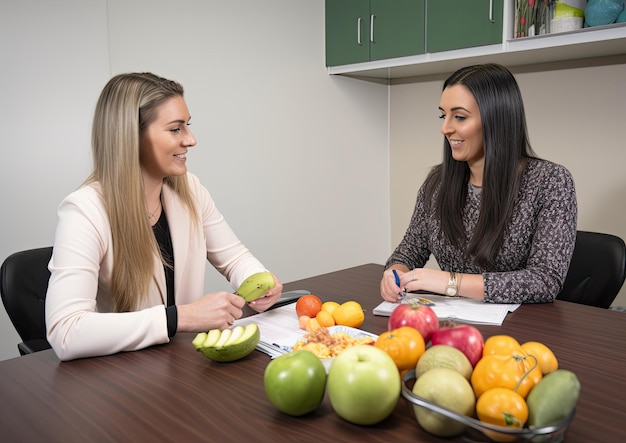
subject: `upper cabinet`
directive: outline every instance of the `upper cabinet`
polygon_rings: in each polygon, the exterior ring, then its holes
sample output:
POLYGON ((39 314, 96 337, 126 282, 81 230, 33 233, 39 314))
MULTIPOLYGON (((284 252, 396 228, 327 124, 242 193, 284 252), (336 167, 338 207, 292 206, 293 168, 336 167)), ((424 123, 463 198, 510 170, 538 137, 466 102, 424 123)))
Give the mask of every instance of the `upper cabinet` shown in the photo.
POLYGON ((503 21, 503 0, 430 0, 427 4, 427 25, 426 40, 427 52, 431 53, 478 46, 500 43, 502 42, 503 21))
POLYGON ((425 53, 425 0, 326 0, 326 66, 334 66, 388 59, 425 53))
POLYGON ((447 73, 469 64, 490 62, 513 66, 608 56, 626 56, 626 23, 579 29, 581 30, 513 39, 514 0, 326 0, 326 60, 329 73, 389 79, 447 73))

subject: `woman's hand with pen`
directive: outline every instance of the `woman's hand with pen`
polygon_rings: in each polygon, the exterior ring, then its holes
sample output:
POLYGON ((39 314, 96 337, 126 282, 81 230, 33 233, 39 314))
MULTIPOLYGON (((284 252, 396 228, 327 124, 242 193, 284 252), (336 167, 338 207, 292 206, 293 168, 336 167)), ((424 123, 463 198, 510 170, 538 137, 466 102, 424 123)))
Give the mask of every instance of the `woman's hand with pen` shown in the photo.
POLYGON ((450 273, 439 269, 421 268, 417 268, 410 270, 405 265, 395 264, 388 269, 384 271, 381 283, 381 295, 384 300, 390 302, 399 302, 407 292, 413 292, 424 291, 437 294, 444 294, 447 286, 450 273))
POLYGON ((405 266, 396 264, 384 271, 380 286, 381 296, 386 301, 394 303, 400 301, 403 295, 406 291, 406 288, 402 284, 402 276, 409 271, 405 266))
MULTIPOLYGON (((400 301, 407 292, 414 292, 423 291, 435 294, 446 295, 446 290, 449 284, 450 272, 438 269, 424 268, 417 268, 410 270, 405 266, 400 264, 394 264, 388 269, 384 271, 380 285, 381 297, 386 301, 395 303, 400 301)), ((484 300, 484 280, 482 274, 470 274, 456 273, 457 277, 457 296, 459 296, 481 300, 484 300)))

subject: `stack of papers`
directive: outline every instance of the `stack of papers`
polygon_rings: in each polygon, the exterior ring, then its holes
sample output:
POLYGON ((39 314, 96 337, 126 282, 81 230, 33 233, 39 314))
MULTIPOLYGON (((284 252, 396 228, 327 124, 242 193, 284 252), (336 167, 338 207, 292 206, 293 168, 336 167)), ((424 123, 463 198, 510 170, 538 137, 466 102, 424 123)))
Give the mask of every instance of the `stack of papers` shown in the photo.
MULTIPOLYGON (((456 297, 451 297, 429 294, 409 294, 400 302, 407 303, 415 302, 417 297, 429 300, 434 304, 430 306, 436 314, 439 320, 448 320, 466 323, 490 325, 501 325, 509 312, 513 312, 521 305, 517 304, 498 304, 486 303, 478 300, 456 297)), ((384 301, 373 310, 374 315, 385 316, 390 316, 394 309, 398 307, 400 303, 392 303, 384 301)))
POLYGON ((281 355, 288 351, 302 335, 306 332, 299 328, 298 318, 295 309, 295 300, 294 302, 262 313, 236 320, 234 326, 240 325, 244 326, 250 323, 255 323, 259 326, 261 337, 257 349, 273 358, 281 355))

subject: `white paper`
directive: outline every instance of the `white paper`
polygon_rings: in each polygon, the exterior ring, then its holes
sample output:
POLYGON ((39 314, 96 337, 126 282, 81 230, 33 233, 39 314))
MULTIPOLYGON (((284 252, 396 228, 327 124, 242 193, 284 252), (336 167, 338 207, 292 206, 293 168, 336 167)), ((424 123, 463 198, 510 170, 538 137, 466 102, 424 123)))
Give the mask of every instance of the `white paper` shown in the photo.
POLYGON ((251 323, 256 323, 260 330, 260 342, 256 349, 269 355, 273 358, 286 353, 281 344, 285 339, 306 332, 299 328, 298 318, 295 309, 295 302, 268 311, 251 316, 242 318, 235 321, 233 326, 243 325, 244 326, 251 323))
MULTIPOLYGON (((501 325, 509 312, 513 312, 521 305, 517 304, 499 304, 485 303, 481 301, 472 299, 456 297, 450 297, 428 294, 408 294, 401 303, 408 303, 418 297, 428 299, 435 304, 430 306, 436 314, 440 321, 445 320, 457 321, 466 323, 492 325, 501 325)), ((390 316, 394 309, 398 307, 399 303, 393 303, 384 301, 373 310, 374 315, 386 316, 390 316)))

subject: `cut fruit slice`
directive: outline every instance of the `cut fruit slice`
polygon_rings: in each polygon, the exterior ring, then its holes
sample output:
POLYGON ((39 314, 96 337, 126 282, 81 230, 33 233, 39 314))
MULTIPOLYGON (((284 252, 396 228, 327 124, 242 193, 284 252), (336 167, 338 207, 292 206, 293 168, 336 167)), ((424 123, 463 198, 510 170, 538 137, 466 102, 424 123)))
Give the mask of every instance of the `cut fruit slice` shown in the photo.
POLYGON ((230 337, 232 333, 232 329, 225 329, 221 331, 221 334, 218 341, 212 346, 205 346, 208 347, 217 347, 215 348, 223 347, 230 337))
POLYGON ((221 336, 221 330, 217 329, 213 329, 207 333, 207 335, 206 339, 202 345, 202 347, 211 347, 215 345, 217 343, 221 336))
POLYGON ((193 340, 192 343, 195 348, 198 349, 202 347, 208 335, 206 332, 199 332, 193 340))
POLYGON ((248 341, 252 337, 258 332, 258 328, 257 324, 253 323, 246 326, 242 335, 239 339, 237 343, 232 343, 235 344, 242 343, 248 341))
POLYGON ((244 326, 236 326, 238 327, 233 328, 229 338, 226 343, 225 342, 223 346, 229 346, 229 345, 237 343, 239 339, 243 334, 245 330, 244 326))

